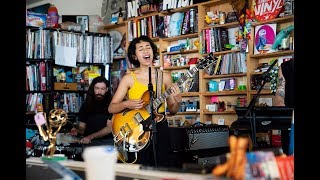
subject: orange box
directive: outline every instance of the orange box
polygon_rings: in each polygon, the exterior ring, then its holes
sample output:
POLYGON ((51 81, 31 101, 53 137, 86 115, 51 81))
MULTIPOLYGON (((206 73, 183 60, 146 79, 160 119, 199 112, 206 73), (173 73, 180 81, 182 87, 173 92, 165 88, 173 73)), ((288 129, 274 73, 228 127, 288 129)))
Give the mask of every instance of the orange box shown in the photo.
POLYGON ((75 91, 79 90, 77 88, 77 83, 70 83, 58 82, 54 82, 54 90, 60 90, 69 91, 67 90, 71 91, 75 91))

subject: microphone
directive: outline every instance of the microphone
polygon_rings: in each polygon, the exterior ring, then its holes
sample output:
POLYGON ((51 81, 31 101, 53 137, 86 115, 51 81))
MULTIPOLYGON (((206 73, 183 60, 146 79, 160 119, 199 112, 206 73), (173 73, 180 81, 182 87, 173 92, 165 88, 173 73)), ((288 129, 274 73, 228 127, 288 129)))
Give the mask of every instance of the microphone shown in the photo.
POLYGON ((153 88, 151 76, 151 67, 149 67, 149 80, 148 89, 150 92, 153 91, 153 88))
POLYGON ((262 74, 262 75, 257 78, 260 80, 264 80, 268 77, 271 70, 275 65, 278 61, 278 59, 276 59, 270 66, 267 70, 267 71, 262 74))

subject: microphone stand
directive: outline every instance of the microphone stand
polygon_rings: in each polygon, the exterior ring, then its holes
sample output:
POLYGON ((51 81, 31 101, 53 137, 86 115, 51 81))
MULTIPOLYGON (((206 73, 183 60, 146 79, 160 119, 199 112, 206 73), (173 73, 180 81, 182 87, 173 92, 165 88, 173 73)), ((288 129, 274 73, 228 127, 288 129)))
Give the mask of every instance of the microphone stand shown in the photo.
POLYGON ((277 58, 268 69, 268 70, 261 75, 259 82, 260 85, 258 91, 254 96, 250 102, 248 106, 247 110, 244 116, 245 119, 247 119, 247 117, 250 113, 250 122, 251 130, 251 135, 253 142, 253 146, 256 147, 257 147, 256 140, 256 117, 254 109, 255 106, 254 106, 260 94, 262 89, 264 86, 266 82, 270 82, 271 80, 269 73, 273 67, 278 61, 277 58))
POLYGON ((153 145, 153 154, 155 163, 155 167, 157 167, 157 160, 156 143, 156 139, 157 130, 156 123, 153 111, 154 109, 153 104, 154 94, 152 82, 151 73, 151 67, 149 67, 149 80, 148 89, 150 96, 150 116, 152 123, 152 129, 153 145))

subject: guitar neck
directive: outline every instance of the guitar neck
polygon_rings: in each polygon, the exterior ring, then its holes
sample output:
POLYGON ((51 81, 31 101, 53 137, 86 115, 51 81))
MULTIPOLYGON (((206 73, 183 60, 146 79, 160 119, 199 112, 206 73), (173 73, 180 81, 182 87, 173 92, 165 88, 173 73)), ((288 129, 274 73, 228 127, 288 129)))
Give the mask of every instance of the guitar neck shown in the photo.
MULTIPOLYGON (((187 71, 187 73, 180 77, 176 83, 178 86, 179 87, 187 80, 190 78, 192 78, 196 73, 199 70, 197 66, 195 68, 194 66, 191 70, 187 71)), ((159 105, 165 101, 167 97, 168 98, 172 93, 172 87, 171 87, 168 89, 156 99, 154 100, 153 105, 154 109, 157 109, 159 105)))

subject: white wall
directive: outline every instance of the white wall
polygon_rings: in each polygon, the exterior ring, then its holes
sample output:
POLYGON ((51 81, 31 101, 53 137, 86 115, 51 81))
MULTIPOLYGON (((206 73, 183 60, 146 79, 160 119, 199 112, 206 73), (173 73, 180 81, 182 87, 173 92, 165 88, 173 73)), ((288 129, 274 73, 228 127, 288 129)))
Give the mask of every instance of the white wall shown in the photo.
POLYGON ((44 4, 53 2, 56 7, 57 7, 59 15, 97 15, 101 16, 101 11, 102 1, 104 0, 31 0, 27 0, 26 5, 26 9, 38 6, 44 4))

